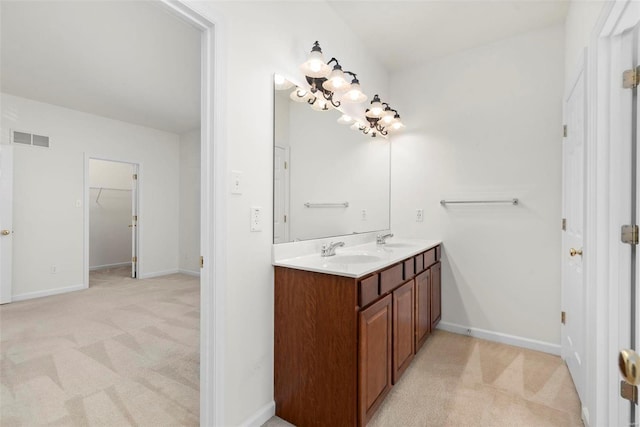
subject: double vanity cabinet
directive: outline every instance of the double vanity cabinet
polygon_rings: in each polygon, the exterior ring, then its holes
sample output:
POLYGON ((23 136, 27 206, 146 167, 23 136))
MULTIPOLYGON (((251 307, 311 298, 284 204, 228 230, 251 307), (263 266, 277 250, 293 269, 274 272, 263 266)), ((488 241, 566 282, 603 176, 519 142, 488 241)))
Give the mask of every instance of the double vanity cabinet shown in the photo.
POLYGON ((398 381, 441 318, 441 247, 439 242, 427 242, 410 249, 391 251, 392 255, 376 269, 362 274, 349 266, 333 263, 318 264, 309 270, 292 263, 275 263, 275 398, 277 415, 299 427, 314 426, 365 426, 393 386, 398 381))

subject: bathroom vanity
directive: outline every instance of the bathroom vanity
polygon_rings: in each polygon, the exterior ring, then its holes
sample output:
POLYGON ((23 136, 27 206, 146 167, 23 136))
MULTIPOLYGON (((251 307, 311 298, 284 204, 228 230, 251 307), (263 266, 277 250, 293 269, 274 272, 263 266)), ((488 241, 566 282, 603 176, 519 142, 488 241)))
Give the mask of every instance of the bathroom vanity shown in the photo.
POLYGON ((334 257, 321 257, 318 253, 275 261, 275 389, 276 415, 298 426, 365 426, 393 386, 401 377, 441 317, 441 241, 404 240, 384 245, 369 244, 338 250, 334 257))

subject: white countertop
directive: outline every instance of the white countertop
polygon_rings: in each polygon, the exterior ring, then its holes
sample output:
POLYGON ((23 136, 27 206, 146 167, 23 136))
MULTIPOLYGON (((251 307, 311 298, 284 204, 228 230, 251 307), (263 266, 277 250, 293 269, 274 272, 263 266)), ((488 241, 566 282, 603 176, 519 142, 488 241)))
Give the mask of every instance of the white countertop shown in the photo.
POLYGON ((358 278, 391 265, 432 248, 442 243, 438 240, 426 240, 390 238, 385 245, 378 245, 373 242, 352 246, 336 248, 336 256, 320 257, 320 252, 282 259, 275 259, 272 265, 308 271, 358 278), (355 263, 349 262, 349 258, 353 259, 360 257, 360 261, 355 263))

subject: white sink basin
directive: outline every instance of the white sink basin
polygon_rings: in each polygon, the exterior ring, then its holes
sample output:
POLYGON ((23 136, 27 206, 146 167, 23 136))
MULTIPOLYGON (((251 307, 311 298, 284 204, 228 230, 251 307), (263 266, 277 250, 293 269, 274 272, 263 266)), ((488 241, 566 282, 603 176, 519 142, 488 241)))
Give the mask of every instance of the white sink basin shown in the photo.
POLYGON ((377 256, 365 254, 338 254, 334 256, 328 257, 327 256, 326 263, 348 264, 360 264, 378 262, 382 261, 384 259, 377 256))

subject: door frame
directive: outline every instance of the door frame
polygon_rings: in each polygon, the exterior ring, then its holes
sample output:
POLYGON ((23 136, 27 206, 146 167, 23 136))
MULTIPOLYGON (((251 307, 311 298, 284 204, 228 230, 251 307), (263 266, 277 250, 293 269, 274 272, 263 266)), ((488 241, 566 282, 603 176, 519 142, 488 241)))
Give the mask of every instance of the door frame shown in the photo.
MULTIPOLYGON (((142 189, 141 179, 142 175, 142 163, 138 161, 127 159, 117 159, 106 157, 94 156, 84 152, 83 198, 83 285, 84 289, 88 289, 89 285, 90 259, 89 260, 90 237, 90 206, 91 202, 90 193, 90 160, 97 160, 128 164, 134 167, 138 176, 136 185, 138 189, 134 192, 132 188, 132 194, 135 193, 135 200, 137 214, 139 218, 143 218, 141 213, 142 207, 141 199, 142 189)), ((142 277, 142 266, 141 262, 144 257, 141 257, 141 246, 143 225, 137 220, 133 231, 136 236, 136 241, 135 252, 131 255, 137 257, 137 267, 136 265, 137 278, 142 277)))
POLYGON ((0 267, 2 277, 0 277, 0 304, 3 304, 12 302, 12 267, 13 225, 12 221, 13 213, 12 209, 13 187, 13 146, 10 144, 0 144, 0 151, 6 151, 0 154, 1 163, 0 166, 0 183, 4 188, 0 189, 0 216, 2 220, 1 228, 6 228, 12 233, 8 236, 0 236, 2 246, 0 263, 3 263, 0 267))
POLYGON ((226 256, 227 249, 226 230, 226 188, 226 148, 227 144, 226 131, 227 127, 226 113, 223 107, 227 94, 226 73, 222 59, 226 58, 227 32, 224 20, 212 12, 206 5, 188 0, 157 0, 170 11, 201 31, 201 162, 201 255, 204 261, 201 270, 200 363, 200 426, 225 426, 224 409, 224 371, 226 256))
MULTIPOLYGON (((586 425, 624 425, 625 415, 620 406, 617 360, 619 349, 620 324, 626 320, 618 311, 620 292, 617 279, 621 271, 617 249, 620 238, 620 225, 617 220, 622 215, 621 196, 615 187, 616 181, 611 175, 619 165, 621 152, 618 142, 613 136, 609 100, 611 95, 612 79, 621 79, 621 76, 610 76, 610 71, 612 39, 616 29, 626 18, 633 7, 633 0, 617 0, 603 6, 601 14, 592 31, 589 44, 589 55, 587 75, 588 87, 588 130, 586 152, 586 165, 585 260, 587 323, 586 349, 587 379, 586 400, 583 404, 583 418, 586 425)), ((626 322, 630 321, 627 315, 626 322)))

